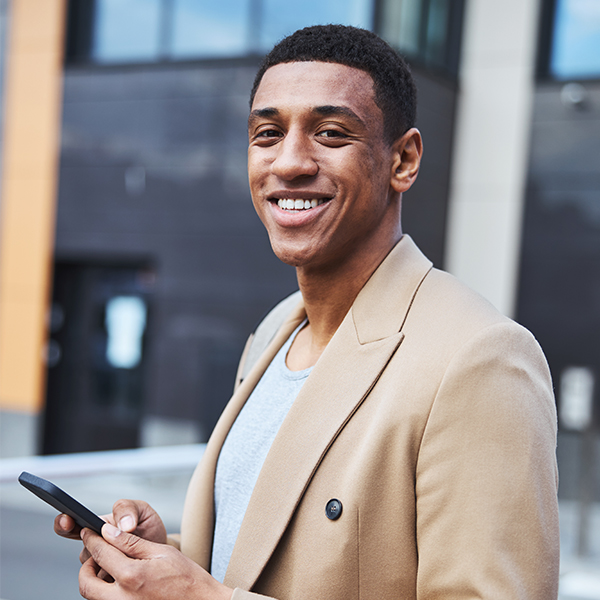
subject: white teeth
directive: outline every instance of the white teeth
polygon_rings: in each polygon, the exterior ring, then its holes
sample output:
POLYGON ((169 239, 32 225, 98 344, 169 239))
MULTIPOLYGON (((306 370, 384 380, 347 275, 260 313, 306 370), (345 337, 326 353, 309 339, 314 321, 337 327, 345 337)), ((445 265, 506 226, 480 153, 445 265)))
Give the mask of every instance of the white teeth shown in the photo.
POLYGON ((320 199, 295 199, 278 199, 277 203, 280 208, 286 210, 306 210, 311 208, 315 208, 323 203, 326 200, 320 199))

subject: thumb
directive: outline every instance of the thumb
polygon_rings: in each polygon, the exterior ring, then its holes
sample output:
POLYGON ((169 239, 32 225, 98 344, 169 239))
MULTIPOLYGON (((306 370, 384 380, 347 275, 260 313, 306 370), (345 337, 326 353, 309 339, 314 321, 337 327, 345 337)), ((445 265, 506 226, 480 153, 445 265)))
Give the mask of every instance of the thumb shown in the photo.
POLYGON ((118 526, 121 531, 132 532, 137 528, 140 518, 140 508, 137 501, 121 499, 114 503, 112 513, 114 520, 114 524, 118 526))
POLYGON ((133 534, 122 531, 110 523, 106 523, 102 528, 102 536, 107 542, 127 556, 136 559, 148 559, 153 557, 155 553, 155 544, 133 534))

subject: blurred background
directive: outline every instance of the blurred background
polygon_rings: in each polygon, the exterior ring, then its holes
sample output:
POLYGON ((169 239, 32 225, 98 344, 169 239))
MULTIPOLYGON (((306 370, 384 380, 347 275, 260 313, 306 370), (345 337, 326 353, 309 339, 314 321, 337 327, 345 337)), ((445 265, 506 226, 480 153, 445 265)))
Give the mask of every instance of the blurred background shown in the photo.
MULTIPOLYGON (((246 173, 248 94, 261 56, 283 36, 305 25, 336 22, 374 30, 409 59, 419 88, 419 126, 424 138, 425 156, 418 182, 404 198, 404 228, 438 267, 451 271, 533 332, 546 352, 554 378, 560 421, 558 452, 565 565, 572 559, 585 570, 600 568, 600 63, 600 0, 219 0, 0 0, 0 451, 6 474, 26 460, 59 455, 187 445, 195 459, 229 396, 244 341, 263 315, 279 300, 296 289, 294 270, 277 261, 251 204, 246 173)), ((581 586, 562 598, 600 598, 600 579, 581 586)), ((179 467, 187 474, 188 458, 179 467)))

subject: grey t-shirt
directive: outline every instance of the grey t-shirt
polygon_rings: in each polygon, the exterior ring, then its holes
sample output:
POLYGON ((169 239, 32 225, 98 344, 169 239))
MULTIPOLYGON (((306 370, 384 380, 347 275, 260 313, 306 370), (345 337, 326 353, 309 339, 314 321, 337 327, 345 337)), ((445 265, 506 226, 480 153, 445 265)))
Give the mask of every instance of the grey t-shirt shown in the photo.
POLYGON ((293 339, 304 323, 296 330, 282 347, 269 366, 239 414, 230 431, 221 450, 217 465, 214 490, 216 518, 213 542, 211 573, 216 579, 222 582, 252 493, 267 454, 282 423, 312 368, 299 371, 290 371, 285 363, 287 353, 293 339))

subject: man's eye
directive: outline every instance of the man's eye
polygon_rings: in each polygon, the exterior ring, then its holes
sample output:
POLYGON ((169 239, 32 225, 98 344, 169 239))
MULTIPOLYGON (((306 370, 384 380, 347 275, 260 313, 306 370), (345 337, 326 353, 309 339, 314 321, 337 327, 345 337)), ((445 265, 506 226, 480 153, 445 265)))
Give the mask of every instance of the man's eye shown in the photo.
POLYGON ((332 138, 343 138, 347 137, 344 133, 338 130, 332 129, 328 129, 322 131, 317 134, 319 137, 332 138))
POLYGON ((257 137, 278 137, 281 135, 279 131, 271 129, 267 129, 259 132, 258 131, 257 137))

